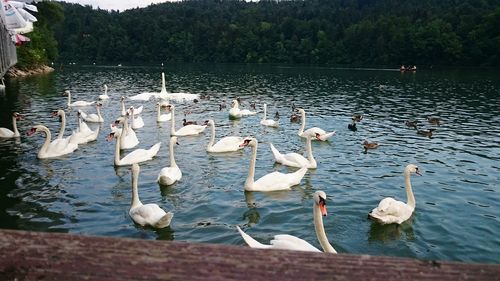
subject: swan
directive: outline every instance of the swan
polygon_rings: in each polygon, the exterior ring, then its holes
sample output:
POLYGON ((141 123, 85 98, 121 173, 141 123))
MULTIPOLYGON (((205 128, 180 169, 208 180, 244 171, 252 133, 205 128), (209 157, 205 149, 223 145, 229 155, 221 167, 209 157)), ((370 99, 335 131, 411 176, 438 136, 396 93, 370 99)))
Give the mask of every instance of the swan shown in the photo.
POLYGON ((165 122, 171 120, 172 115, 170 114, 172 113, 165 114, 161 114, 161 108, 166 108, 168 104, 164 103, 157 102, 156 106, 157 108, 157 122, 165 122))
POLYGON ((120 149, 129 149, 134 147, 138 145, 139 141, 134 130, 130 128, 128 123, 128 119, 124 117, 120 117, 111 125, 112 127, 112 131, 117 131, 113 128, 120 124, 123 124, 123 129, 120 130, 121 135, 120 144, 120 149))
POLYGON ((136 95, 128 97, 128 99, 136 101, 147 101, 153 96, 155 96, 155 93, 141 93, 136 95))
POLYGON ((145 149, 137 149, 127 154, 127 155, 120 159, 120 141, 121 143, 120 137, 121 133, 120 131, 116 131, 111 133, 107 136, 107 140, 110 141, 114 138, 116 138, 115 152, 114 163, 115 166, 122 166, 129 165, 146 161, 151 160, 155 157, 159 150, 161 145, 161 141, 157 143, 147 150, 145 149))
POLYGON ((123 95, 120 100, 121 108, 121 116, 126 116, 127 114, 127 110, 125 108, 125 101, 124 103, 125 98, 123 95))
MULTIPOLYGON (((244 240, 251 248, 266 249, 294 250, 298 251, 321 252, 321 251, 303 239, 290 235, 283 234, 279 235, 275 235, 273 240, 271 240, 270 245, 266 245, 259 242, 244 232, 237 226, 238 231, 244 240)), ((331 245, 329 242, 324 229, 322 216, 327 216, 326 201, 326 193, 322 191, 316 191, 313 196, 313 216, 316 235, 324 252, 329 253, 336 254, 337 252, 331 245)))
POLYGON ((51 135, 50 130, 46 127, 42 125, 36 125, 30 129, 27 133, 28 136, 32 136, 35 132, 44 132, 46 136, 45 142, 40 149, 37 155, 37 158, 42 159, 58 157, 64 155, 74 152, 78 147, 78 145, 70 142, 66 140, 65 145, 66 146, 62 146, 62 144, 59 139, 59 142, 57 139, 51 142, 51 135))
POLYGON ((239 103, 236 99, 232 101, 232 107, 229 112, 229 117, 232 119, 238 119, 244 116, 253 115, 254 115, 257 113, 249 110, 240 110, 239 107, 239 103))
POLYGON ((129 214, 133 221, 138 224, 142 226, 150 226, 156 228, 163 228, 169 226, 174 213, 166 212, 156 204, 151 203, 149 204, 142 204, 139 198, 138 191, 138 180, 140 169, 139 164, 132 164, 132 199, 129 214))
POLYGON ((182 178, 182 173, 178 166, 177 166, 174 155, 174 147, 177 143, 178 146, 177 139, 177 137, 173 136, 170 139, 169 149, 170 159, 170 165, 169 167, 165 167, 161 169, 157 179, 157 182, 161 185, 171 185, 182 178))
POLYGON ((144 127, 144 122, 141 116, 139 116, 135 117, 135 111, 134 107, 132 107, 129 109, 131 113, 130 117, 131 121, 131 125, 132 129, 138 129, 144 127))
POLYGON ((55 138, 51 143, 51 147, 53 147, 53 149, 59 150, 63 150, 67 147, 69 142, 71 142, 77 145, 78 143, 73 140, 71 140, 71 136, 65 137, 64 136, 66 124, 66 115, 64 110, 58 109, 60 110, 53 111, 52 113, 52 117, 59 117, 59 120, 61 124, 56 140, 55 138))
POLYGON ((68 96, 67 103, 68 107, 72 107, 87 106, 91 105, 95 103, 95 101, 90 102, 84 101, 76 101, 72 103, 71 100, 71 94, 69 90, 67 90, 62 94, 68 96))
POLYGON ((171 135, 174 136, 180 136, 197 135, 204 131, 206 127, 206 125, 188 125, 183 127, 178 130, 175 129, 175 106, 170 104, 166 106, 171 112, 171 135))
POLYGON ((324 131, 324 130, 317 127, 314 127, 304 131, 305 125, 305 110, 301 108, 296 109, 298 110, 301 115, 301 126, 299 130, 298 135, 305 138, 309 133, 307 132, 310 130, 320 131, 320 137, 315 139, 322 141, 326 141, 337 132, 334 131, 328 133, 324 131))
POLYGON ((273 127, 277 127, 279 126, 279 122, 271 119, 266 119, 267 115, 267 104, 265 104, 263 105, 264 109, 264 114, 262 119, 259 123, 265 126, 273 127))
POLYGON ((12 123, 13 131, 9 130, 11 129, 4 128, 0 128, 0 138, 13 138, 20 137, 20 134, 17 127, 17 121, 25 120, 24 119, 24 117, 18 113, 16 112, 15 111, 12 115, 12 123))
POLYGON ((319 138, 320 134, 311 130, 309 135, 307 135, 306 140, 306 150, 307 158, 306 158, 300 154, 296 153, 292 153, 282 154, 274 147, 271 142, 270 145, 272 152, 276 162, 286 166, 296 167, 300 168, 302 167, 306 167, 310 169, 317 169, 317 163, 312 153, 312 146, 311 142, 312 138, 319 138))
POLYGON ((78 124, 79 124, 78 128, 74 131, 70 137, 69 141, 73 143, 80 144, 88 143, 89 142, 94 141, 97 139, 99 132, 99 127, 97 127, 95 131, 93 131, 89 128, 87 124, 81 120, 81 115, 79 111, 77 115, 78 119, 78 124))
POLYGON ((81 115, 82 119, 86 122, 95 123, 100 123, 104 122, 104 120, 101 114, 100 109, 102 106, 102 104, 100 103, 96 103, 96 108, 97 114, 93 113, 92 114, 88 114, 81 110, 78 110, 78 111, 81 115))
POLYGON ((418 175, 422 175, 421 174, 418 167, 414 164, 410 164, 406 166, 404 171, 405 187, 408 201, 405 203, 394 199, 390 197, 385 198, 380 201, 379 205, 375 208, 369 213, 369 217, 383 224, 388 224, 395 223, 400 224, 409 219, 415 209, 416 203, 411 184, 410 180, 410 176, 413 172, 418 175))
POLYGON ((222 138, 216 143, 214 145, 215 137, 215 126, 214 122, 211 118, 210 120, 205 121, 205 125, 209 125, 211 129, 211 133, 210 140, 206 148, 207 152, 230 152, 239 150, 244 148, 239 144, 243 143, 244 138, 235 136, 229 136, 222 138))
POLYGON ((108 90, 108 89, 107 85, 102 86, 104 87, 104 94, 99 95, 98 98, 100 100, 106 100, 110 98, 107 94, 108 90))
POLYGON ((142 113, 143 109, 143 105, 139 106, 138 108, 136 108, 133 106, 129 107, 129 109, 127 111, 128 114, 132 114, 132 108, 134 111, 135 115, 138 115, 142 113))
POLYGON ((249 171, 248 176, 245 182, 244 189, 247 191, 266 191, 289 190, 291 186, 298 185, 304 176, 307 171, 307 167, 303 167, 297 171, 293 173, 284 174, 276 171, 271 173, 267 174, 255 181, 254 182, 255 169, 255 165, 257 152, 258 142, 255 138, 246 138, 240 146, 244 147, 247 146, 252 146, 252 157, 250 161, 249 171))
POLYGON ((161 91, 159 94, 155 94, 156 97, 161 99, 164 100, 174 100, 179 102, 188 101, 195 101, 195 102, 200 98, 198 94, 184 93, 181 92, 177 93, 170 93, 166 90, 165 75, 162 71, 162 86, 161 91))

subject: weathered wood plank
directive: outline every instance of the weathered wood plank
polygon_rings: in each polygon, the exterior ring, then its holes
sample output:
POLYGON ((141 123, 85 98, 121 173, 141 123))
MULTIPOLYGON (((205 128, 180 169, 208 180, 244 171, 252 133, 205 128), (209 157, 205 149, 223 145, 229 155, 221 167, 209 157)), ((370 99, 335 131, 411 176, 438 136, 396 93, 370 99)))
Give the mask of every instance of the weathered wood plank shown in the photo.
POLYGON ((0 280, 325 280, 492 280, 500 280, 500 265, 426 261, 401 258, 343 254, 335 255, 287 251, 265 250, 257 250, 246 247, 206 244, 195 244, 179 242, 157 241, 85 236, 55 233, 43 233, 8 230, 0 230, 0 280))

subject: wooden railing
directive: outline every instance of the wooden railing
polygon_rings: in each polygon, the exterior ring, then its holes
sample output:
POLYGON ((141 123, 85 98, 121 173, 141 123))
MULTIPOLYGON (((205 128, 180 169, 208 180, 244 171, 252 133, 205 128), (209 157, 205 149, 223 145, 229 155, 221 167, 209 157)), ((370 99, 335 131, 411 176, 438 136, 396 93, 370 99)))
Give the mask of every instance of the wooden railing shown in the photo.
MULTIPOLYGON (((10 35, 6 27, 5 23, 5 19, 2 12, 0 15, 0 78, 2 78, 10 67, 14 66, 17 62, 17 57, 16 48, 14 44, 11 39, 10 35)), ((0 10, 3 11, 4 9, 3 5, 3 1, 0 1, 0 10)))
POLYGON ((191 280, 216 281, 233 280, 276 280, 373 280, 394 281, 411 280, 440 280, 449 281, 472 280, 500 280, 500 264, 476 264, 442 261, 428 261, 406 258, 386 257, 366 255, 316 253, 278 250, 264 250, 252 249, 246 246, 237 246, 164 241, 157 241, 104 237, 94 237, 69 234, 0 230, 0 280, 191 280))

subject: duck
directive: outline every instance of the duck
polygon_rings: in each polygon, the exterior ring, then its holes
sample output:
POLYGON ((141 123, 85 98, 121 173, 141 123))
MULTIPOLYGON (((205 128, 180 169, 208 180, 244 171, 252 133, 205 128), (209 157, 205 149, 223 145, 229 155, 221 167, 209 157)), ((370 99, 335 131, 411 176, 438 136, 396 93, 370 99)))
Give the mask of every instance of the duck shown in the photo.
POLYGON ((407 202, 398 201, 391 197, 388 197, 381 200, 377 207, 372 210, 368 215, 368 217, 382 224, 401 224, 410 218, 414 211, 416 206, 416 201, 412 189, 410 178, 410 174, 415 174, 421 176, 420 170, 417 165, 413 164, 409 164, 405 167, 404 172, 405 188, 407 196, 407 202))
POLYGON ((353 122, 360 122, 363 118, 364 117, 360 114, 353 114, 351 118, 352 118, 353 122))
POLYGON ((366 139, 363 143, 364 151, 366 153, 368 149, 375 149, 379 147, 379 144, 376 142, 368 142, 366 139))
POLYGON ((296 167, 299 168, 306 167, 309 169, 317 169, 317 163, 313 156, 312 149, 311 138, 319 138, 320 134, 311 130, 306 138, 306 150, 307 158, 306 158, 300 154, 296 153, 292 153, 282 154, 276 149, 272 143, 270 143, 270 147, 274 158, 276 162, 286 166, 296 167))
POLYGON ((234 136, 227 136, 221 139, 214 144, 215 140, 215 125, 213 119, 205 120, 205 125, 210 126, 211 130, 210 140, 209 141, 206 148, 207 152, 216 153, 237 151, 245 147, 240 146, 244 139, 242 137, 234 136))
POLYGON ((71 102, 71 93, 69 90, 65 90, 63 94, 64 95, 68 97, 67 102, 68 107, 80 107, 89 106, 95 103, 95 101, 90 102, 84 101, 79 101, 71 102))
POLYGON ((275 127, 275 128, 279 126, 279 122, 271 119, 266 119, 267 115, 267 104, 264 104, 263 106, 264 110, 264 114, 262 120, 261 118, 260 124, 266 126, 271 127, 275 127))
POLYGON ((170 103, 167 107, 171 112, 172 115, 171 120, 171 135, 174 136, 182 136, 197 135, 204 131, 206 127, 205 125, 188 125, 183 127, 178 130, 175 129, 175 106, 171 104, 170 103))
POLYGON ((424 130, 417 130, 417 134, 420 135, 425 136, 431 138, 433 134, 433 132, 437 129, 430 128, 432 129, 424 130))
POLYGON ((137 116, 136 118, 136 111, 134 107, 133 106, 129 108, 130 112, 128 116, 130 117, 131 123, 131 128, 135 130, 135 129, 139 129, 143 127, 145 125, 143 120, 141 116, 137 116))
POLYGON ((412 128, 417 129, 418 123, 418 121, 416 120, 406 120, 405 123, 406 126, 412 128))
POLYGON ((93 113, 92 114, 88 114, 83 111, 79 109, 78 111, 85 122, 96 123, 103 123, 104 121, 104 119, 101 114, 100 110, 102 106, 102 103, 98 103, 100 102, 96 103, 96 110, 97 114, 93 113))
POLYGON ((98 98, 100 100, 108 100, 110 98, 107 93, 108 92, 108 88, 106 84, 104 84, 104 94, 99 95, 98 98))
POLYGON ((131 127, 130 129, 128 122, 128 118, 124 117, 119 117, 119 118, 115 120, 113 124, 111 124, 111 130, 114 131, 119 131, 121 132, 120 137, 121 137, 120 144, 120 149, 129 149, 133 148, 138 145, 140 141, 138 139, 135 132, 131 127), (123 129, 116 129, 116 126, 120 124, 124 125, 123 126, 123 129))
POLYGON ((132 165, 132 198, 131 205, 129 211, 129 215, 134 222, 142 226, 148 226, 161 229, 169 226, 173 217, 173 212, 167 212, 161 208, 157 204, 151 203, 147 204, 143 204, 140 200, 138 192, 138 181, 140 170, 140 166, 136 163, 132 165))
POLYGON ((162 103, 158 102, 156 103, 157 113, 157 117, 156 121, 159 122, 163 122, 170 121, 172 116, 171 113, 163 114, 161 114, 161 109, 163 108, 167 108, 168 103, 162 103))
POLYGON ((161 146, 161 142, 154 144, 151 148, 147 149, 137 149, 129 153, 121 159, 120 154, 120 144, 121 140, 120 138, 121 132, 117 130, 117 131, 111 133, 106 137, 107 141, 111 141, 114 138, 116 138, 115 152, 114 161, 114 166, 125 166, 147 161, 152 160, 157 154, 161 146))
POLYGON ((12 123, 13 131, 7 128, 0 128, 0 138, 15 138, 20 137, 20 134, 17 127, 17 121, 19 121, 24 120, 24 116, 16 112, 12 113, 12 123))
POLYGON ((31 136, 37 132, 41 132, 45 133, 45 141, 42 146, 39 150, 37 154, 37 159, 43 159, 59 157, 68 154, 72 153, 78 148, 77 144, 69 142, 67 139, 64 141, 64 145, 62 145, 62 141, 57 139, 51 142, 51 132, 46 126, 42 125, 34 125, 26 134, 29 136, 31 136))
POLYGON ((161 169, 157 179, 157 182, 161 185, 162 185, 166 186, 171 185, 178 181, 182 178, 182 173, 178 166, 177 166, 174 155, 174 145, 178 145, 177 138, 178 137, 173 136, 170 138, 169 147, 170 161, 170 165, 169 167, 165 167, 161 169))
POLYGON ((197 125, 197 122, 195 121, 187 121, 184 117, 183 122, 183 126, 192 125, 197 125))
POLYGON ((315 140, 326 141, 337 132, 333 131, 328 133, 323 130, 323 129, 316 127, 311 128, 305 131, 304 132, 306 118, 305 117, 305 110, 301 108, 297 108, 296 110, 301 114, 301 118, 302 122, 301 121, 301 126, 298 133, 299 136, 305 138, 310 134, 310 131, 318 132, 320 133, 320 137, 319 138, 315 138, 315 140))
POLYGON ((441 119, 437 117, 427 117, 427 119, 430 124, 439 125, 442 123, 441 119))
POLYGON ((244 185, 244 191, 260 191, 265 192, 283 190, 290 190, 291 187, 300 184, 301 181, 308 169, 307 167, 303 167, 295 172, 286 174, 276 171, 265 175, 255 181, 254 178, 258 143, 257 139, 253 138, 245 138, 243 142, 240 146, 245 147, 252 147, 252 154, 249 167, 249 173, 244 185))
POLYGON ((356 121, 354 121, 350 124, 348 124, 348 129, 352 131, 357 131, 356 121))
MULTIPOLYGON (((238 231, 248 246, 252 248, 263 249, 272 249, 289 250, 315 252, 321 252, 321 251, 306 241, 295 236, 285 234, 275 235, 273 240, 270 241, 270 245, 266 245, 259 242, 241 230, 240 226, 236 226, 238 231)), ((337 252, 329 242, 325 232, 323 221, 323 217, 327 216, 326 200, 327 198, 325 192, 320 190, 315 192, 313 196, 313 214, 314 226, 317 238, 322 248, 325 253, 337 254, 337 252)))

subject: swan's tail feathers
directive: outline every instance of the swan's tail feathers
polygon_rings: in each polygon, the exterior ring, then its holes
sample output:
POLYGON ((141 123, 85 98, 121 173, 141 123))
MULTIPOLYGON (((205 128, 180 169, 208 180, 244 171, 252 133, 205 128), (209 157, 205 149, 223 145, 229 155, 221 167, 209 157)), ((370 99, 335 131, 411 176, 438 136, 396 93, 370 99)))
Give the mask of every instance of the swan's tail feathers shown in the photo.
POLYGON ((300 178, 299 183, 300 181, 304 176, 308 170, 308 167, 306 166, 303 167, 298 170, 299 171, 293 172, 300 178))
POLYGON ((152 157, 156 156, 159 151, 161 146, 161 142, 159 142, 157 143, 150 148, 149 150, 151 157, 152 157))
POLYGON ((332 136, 336 134, 336 131, 332 131, 334 132, 327 133, 323 135, 322 134, 319 138, 321 139, 319 140, 325 141, 327 140, 332 136))
POLYGON ((155 225, 156 228, 163 228, 169 226, 171 221, 173 217, 173 213, 171 212, 169 212, 165 214, 155 225))
POLYGON ((238 231, 242 237, 249 247, 254 248, 261 249, 265 249, 273 247, 270 245, 265 245, 257 241, 247 234, 241 230, 239 226, 236 226, 238 231))
POLYGON ((270 143, 270 147, 271 149, 276 162, 279 162, 279 160, 281 157, 281 153, 276 149, 272 143, 270 143))

